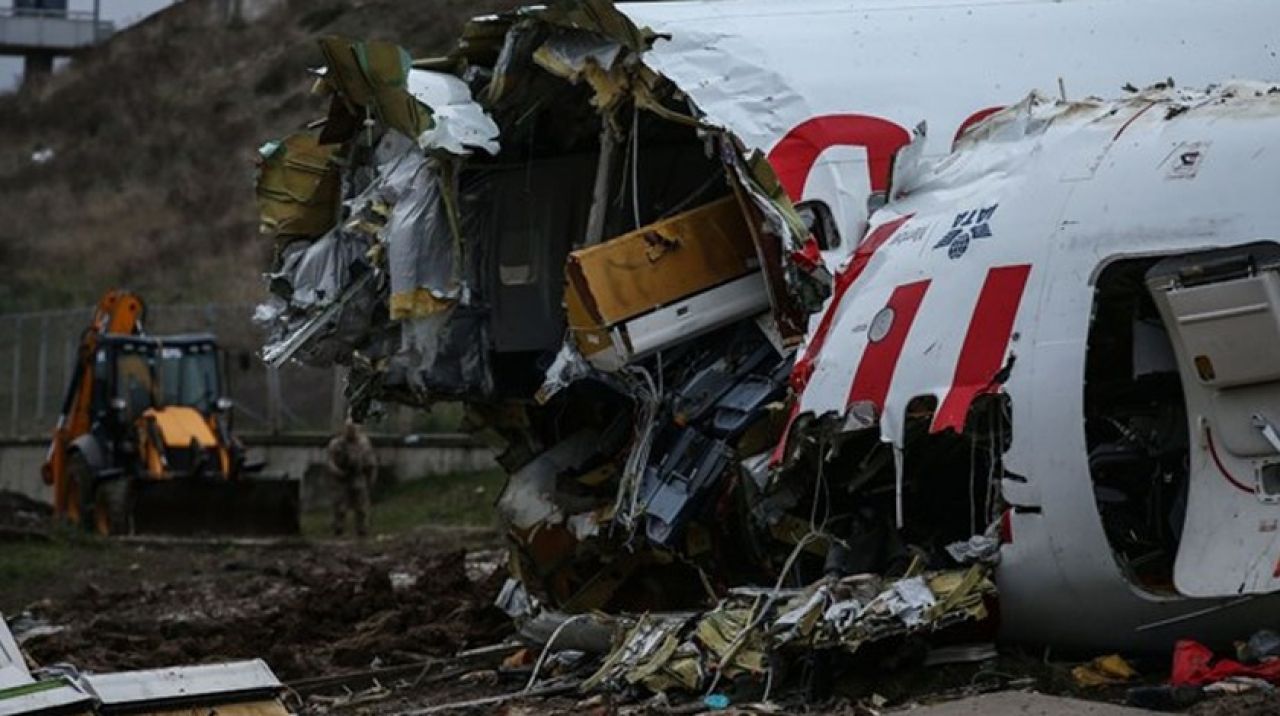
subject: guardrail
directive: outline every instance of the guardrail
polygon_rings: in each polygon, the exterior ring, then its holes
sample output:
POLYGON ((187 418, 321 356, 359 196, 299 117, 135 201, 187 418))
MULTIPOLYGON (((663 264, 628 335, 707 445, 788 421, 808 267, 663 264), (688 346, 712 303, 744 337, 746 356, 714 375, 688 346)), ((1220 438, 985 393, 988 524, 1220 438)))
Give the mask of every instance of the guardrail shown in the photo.
POLYGON ((68 52, 93 45, 115 32, 114 22, 97 20, 92 12, 8 7, 2 7, 0 11, 0 47, 10 51, 35 51, 68 52))
POLYGON ((77 10, 16 7, 0 7, 0 18, 17 16, 22 17, 29 17, 63 19, 79 21, 91 21, 95 20, 94 12, 77 10))

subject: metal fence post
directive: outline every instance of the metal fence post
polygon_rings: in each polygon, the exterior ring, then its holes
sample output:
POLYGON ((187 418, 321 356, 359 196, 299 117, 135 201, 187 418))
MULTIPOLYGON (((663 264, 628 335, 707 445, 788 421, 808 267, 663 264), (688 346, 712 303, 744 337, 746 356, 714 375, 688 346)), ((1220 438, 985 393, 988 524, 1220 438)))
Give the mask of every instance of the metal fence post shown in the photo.
POLYGON ((37 357, 36 410, 36 418, 39 422, 44 419, 47 387, 47 370, 49 331, 49 317, 46 313, 41 319, 39 343, 37 357))
POLYGON ((22 345, 22 320, 21 316, 15 316, 13 322, 14 335, 13 346, 12 384, 11 425, 11 434, 15 436, 19 434, 21 375, 22 345))

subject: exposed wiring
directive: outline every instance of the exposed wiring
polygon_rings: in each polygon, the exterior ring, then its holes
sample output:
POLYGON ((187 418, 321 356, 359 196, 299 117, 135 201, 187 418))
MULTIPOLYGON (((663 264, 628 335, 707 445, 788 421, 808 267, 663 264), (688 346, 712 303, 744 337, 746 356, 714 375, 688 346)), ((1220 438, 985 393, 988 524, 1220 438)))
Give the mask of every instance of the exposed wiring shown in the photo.
POLYGON ((633 119, 631 129, 631 145, 632 160, 630 164, 634 229, 640 229, 641 221, 639 204, 638 169, 639 138, 639 113, 638 106, 633 102, 633 119))
POLYGON ((637 400, 636 436, 634 446, 625 463, 614 510, 617 520, 630 530, 634 525, 635 512, 639 505, 639 489, 644 467, 648 464, 651 447, 657 425, 662 393, 661 380, 656 381, 646 369, 636 366, 628 369, 624 375, 630 384, 631 392, 637 400))
POLYGON ((1207 446, 1212 459, 1218 470, 1228 483, 1240 490, 1249 494, 1254 494, 1255 490, 1249 487, 1234 477, 1227 469, 1219 457, 1209 426, 1206 423, 1205 430, 1205 434, 1207 446))
POLYGON ((574 622, 589 616, 589 614, 579 614, 570 617, 557 626, 550 636, 533 668, 530 678, 523 690, 526 693, 532 690, 537 681, 538 676, 543 665, 552 647, 556 640, 565 628, 574 622))
POLYGON ((723 165, 717 165, 717 169, 696 189, 678 203, 667 210, 663 214, 658 217, 659 220, 667 218, 680 212, 690 205, 697 199, 703 195, 717 180, 722 178, 723 174, 723 165))

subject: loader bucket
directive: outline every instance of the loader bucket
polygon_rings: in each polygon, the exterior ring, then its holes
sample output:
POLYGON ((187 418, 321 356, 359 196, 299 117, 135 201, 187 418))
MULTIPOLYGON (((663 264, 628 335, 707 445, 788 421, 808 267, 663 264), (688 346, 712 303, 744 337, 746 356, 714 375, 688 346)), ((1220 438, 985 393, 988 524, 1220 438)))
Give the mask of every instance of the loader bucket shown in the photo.
POLYGON ((138 480, 133 491, 133 531, 138 534, 233 536, 284 536, 300 534, 300 481, 283 476, 258 475, 234 480, 215 478, 178 478, 162 480, 138 480))

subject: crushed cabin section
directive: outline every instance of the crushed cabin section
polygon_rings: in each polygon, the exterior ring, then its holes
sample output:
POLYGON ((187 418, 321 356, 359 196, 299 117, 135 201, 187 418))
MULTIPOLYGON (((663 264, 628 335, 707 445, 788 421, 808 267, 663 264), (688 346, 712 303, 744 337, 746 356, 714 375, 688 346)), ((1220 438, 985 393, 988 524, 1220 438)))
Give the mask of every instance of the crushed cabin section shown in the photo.
MULTIPOLYGON (((918 139, 882 126, 872 167, 889 202, 831 282, 815 247, 826 230, 821 210, 796 204, 820 147, 855 142, 846 118, 823 117, 794 131, 768 154, 701 114, 698 103, 645 62, 653 36, 605 3, 582 2, 475 20, 451 56, 414 62, 393 46, 327 38, 329 113, 314 142, 293 139, 264 147, 260 192, 279 251, 271 276, 274 298, 260 309, 272 360, 351 364, 348 396, 357 415, 388 399, 418 405, 450 399, 468 402, 470 426, 494 445, 511 477, 496 506, 512 544, 511 574, 535 601, 570 612, 686 609, 731 596, 732 586, 863 573, 881 574, 886 586, 962 560, 947 547, 974 540, 993 548, 1000 517, 1041 513, 1043 503, 1005 503, 1001 485, 1029 482, 1006 463, 1032 427, 1014 423, 1023 403, 1009 382, 1021 381, 1050 264, 1042 244, 1001 231, 1013 210, 1000 203, 1009 182, 973 183, 961 204, 920 167, 918 139), (806 342, 795 331, 830 295, 830 302, 806 342), (448 96, 432 105, 425 87, 448 96)), ((1022 104, 995 114, 975 129, 999 127, 1026 107, 1022 104)), ((1114 536, 1127 516, 1098 507, 1114 536)), ((995 166, 1018 167, 993 141, 995 166)), ((1112 546, 1118 560, 1137 556, 1139 547, 1112 546)), ((746 606, 754 621, 770 609, 746 606)))

